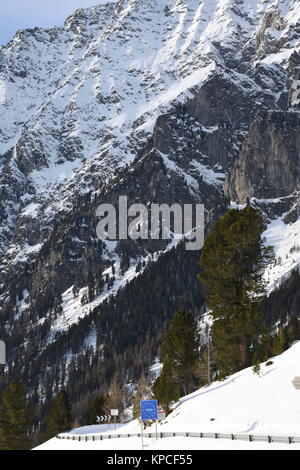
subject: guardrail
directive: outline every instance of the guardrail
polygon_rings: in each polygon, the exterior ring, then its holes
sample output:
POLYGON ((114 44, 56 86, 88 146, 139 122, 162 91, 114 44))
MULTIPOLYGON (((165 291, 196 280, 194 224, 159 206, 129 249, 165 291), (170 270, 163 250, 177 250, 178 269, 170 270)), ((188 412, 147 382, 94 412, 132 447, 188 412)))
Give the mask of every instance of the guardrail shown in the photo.
MULTIPOLYGON (((158 438, 179 437, 191 437, 198 438, 221 439, 240 440, 252 442, 282 443, 291 444, 300 443, 300 437, 294 436, 277 436, 253 434, 241 434, 213 433, 180 432, 158 432, 158 438)), ((56 436, 58 439, 75 440, 82 442, 119 438, 142 437, 142 433, 135 433, 133 434, 104 434, 82 435, 60 434, 56 436)), ((143 438, 156 438, 156 433, 143 433, 143 438)))

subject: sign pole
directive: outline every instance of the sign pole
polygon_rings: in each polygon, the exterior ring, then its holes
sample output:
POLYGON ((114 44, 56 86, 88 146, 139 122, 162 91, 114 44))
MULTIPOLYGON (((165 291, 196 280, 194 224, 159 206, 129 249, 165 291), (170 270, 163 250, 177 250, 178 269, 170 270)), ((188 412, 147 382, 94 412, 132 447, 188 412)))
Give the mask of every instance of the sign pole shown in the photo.
POLYGON ((143 426, 143 421, 141 421, 141 427, 142 441, 142 450, 144 450, 144 441, 143 426))
POLYGON ((118 415, 119 417, 119 410, 117 409, 111 409, 111 418, 113 415, 114 419, 114 424, 115 430, 116 432, 117 426, 117 422, 116 420, 118 415))
POLYGON ((158 440, 158 431, 157 420, 155 420, 155 423, 156 427, 155 425, 156 429, 156 440, 158 440))
POLYGON ((210 346, 211 348, 210 341, 210 333, 208 333, 207 350, 208 372, 208 378, 207 376, 208 382, 208 386, 212 385, 211 384, 211 353, 210 346))

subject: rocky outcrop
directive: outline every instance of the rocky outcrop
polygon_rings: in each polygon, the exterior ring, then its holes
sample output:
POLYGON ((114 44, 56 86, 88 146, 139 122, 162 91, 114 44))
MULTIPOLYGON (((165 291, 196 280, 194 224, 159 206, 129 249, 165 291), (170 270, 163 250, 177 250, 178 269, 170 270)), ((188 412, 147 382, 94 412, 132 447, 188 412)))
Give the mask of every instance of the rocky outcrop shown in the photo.
POLYGON ((299 132, 300 120, 300 114, 288 111, 265 111, 256 115, 250 126, 249 132, 241 148, 240 152, 226 183, 225 190, 231 200, 243 203, 252 198, 265 199, 280 198, 300 189, 300 136, 299 132))

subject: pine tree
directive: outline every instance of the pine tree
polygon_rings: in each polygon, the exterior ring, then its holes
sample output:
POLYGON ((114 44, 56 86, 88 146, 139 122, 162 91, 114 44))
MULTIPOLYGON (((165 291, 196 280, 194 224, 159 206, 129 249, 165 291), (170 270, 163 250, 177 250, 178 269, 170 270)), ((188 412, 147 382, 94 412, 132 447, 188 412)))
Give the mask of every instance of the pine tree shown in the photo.
POLYGON ((61 390, 54 399, 52 405, 47 421, 46 435, 46 439, 50 439, 56 436, 57 434, 68 431, 72 428, 73 418, 72 420, 71 406, 66 392, 63 390, 61 390))
POLYGON ((272 347, 270 335, 268 335, 265 331, 253 344, 254 348, 253 346, 254 351, 252 357, 252 365, 253 365, 267 361, 272 355, 272 347))
POLYGON ((0 450, 30 450, 30 445, 29 433, 30 431, 30 423, 28 407, 24 385, 15 381, 8 386, 3 392, 0 413, 0 450))
POLYGON ((212 330, 212 337, 215 357, 220 378, 224 377, 251 364, 251 346, 262 331, 260 304, 265 294, 265 286, 262 276, 263 268, 273 259, 271 249, 264 246, 261 235, 265 227, 261 212, 247 205, 243 210, 231 210, 216 223, 212 231, 206 238, 200 260, 200 264, 203 270, 199 277, 206 290, 206 302, 214 319, 212 330))
POLYGON ((290 347, 293 343, 295 341, 300 340, 300 324, 299 320, 296 316, 292 315, 290 319, 286 328, 287 343, 288 341, 287 347, 290 347))
POLYGON ((97 416, 101 416, 106 414, 106 400, 104 396, 99 396, 95 397, 94 397, 89 401, 86 413, 86 420, 85 418, 86 425, 92 425, 97 423, 97 416))
POLYGON ((260 361, 256 361, 256 362, 252 368, 254 374, 258 375, 259 377, 261 373, 261 366, 259 362, 260 361))
POLYGON ((181 394, 184 395, 192 391, 194 384, 193 372, 198 358, 198 352, 199 342, 196 323, 195 319, 191 313, 190 313, 183 310, 176 312, 171 321, 168 329, 165 335, 163 347, 163 361, 168 357, 181 394))
POLYGON ((163 406, 167 414, 170 412, 170 404, 177 401, 181 396, 179 388, 172 366, 170 358, 166 357, 164 363, 162 371, 160 376, 156 380, 153 386, 153 392, 160 405, 164 405, 163 406))
POLYGON ((164 336, 162 352, 163 368, 161 375, 155 384, 153 390, 161 404, 168 408, 171 402, 178 400, 178 398, 194 390, 195 384, 195 379, 194 374, 198 357, 198 352, 199 342, 196 321, 191 313, 181 310, 174 315, 164 336))
POLYGON ((273 338, 272 345, 272 354, 275 356, 282 354, 286 349, 287 339, 286 334, 284 328, 281 327, 273 338))

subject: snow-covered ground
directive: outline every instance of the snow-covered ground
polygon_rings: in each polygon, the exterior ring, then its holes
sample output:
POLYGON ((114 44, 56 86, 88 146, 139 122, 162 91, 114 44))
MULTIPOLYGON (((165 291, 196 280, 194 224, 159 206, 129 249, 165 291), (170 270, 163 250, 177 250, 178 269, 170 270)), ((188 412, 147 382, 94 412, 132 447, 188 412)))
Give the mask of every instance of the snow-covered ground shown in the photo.
POLYGON ((272 291, 277 287, 285 280, 289 278, 293 270, 300 266, 300 219, 293 223, 287 224, 283 221, 285 214, 282 216, 272 221, 263 235, 266 239, 266 244, 273 247, 274 253, 276 260, 275 265, 269 266, 265 274, 265 278, 268 283, 268 289, 270 293, 272 291))
MULTIPOLYGON (((270 444, 262 442, 253 442, 233 441, 222 439, 217 440, 213 439, 183 438, 173 437, 175 438, 167 438, 156 441, 155 439, 145 439, 144 444, 144 450, 296 450, 300 451, 300 444, 294 444, 290 445, 286 444, 278 444, 274 443, 270 444)), ((124 450, 142 450, 142 445, 141 438, 131 438, 115 439, 100 441, 96 441, 82 442, 53 439, 34 450, 109 450, 113 451, 124 450)))
MULTIPOLYGON (((265 271, 264 278, 267 284, 267 290, 269 294, 281 285, 284 281, 290 277, 292 272, 296 269, 300 269, 300 219, 290 223, 285 223, 284 220, 287 214, 288 213, 283 213, 282 215, 271 220, 268 224, 266 229, 261 236, 265 239, 265 245, 273 247, 275 262, 270 264, 265 271)), ((269 199, 257 199, 253 198, 252 201, 254 206, 257 202, 259 207, 261 203, 279 203, 285 198, 269 199)), ((243 209, 246 205, 232 202, 230 206, 231 209, 243 209)))
MULTIPOLYGON (((259 434, 278 436, 300 436, 300 392, 295 389, 291 382, 295 376, 300 376, 300 341, 283 354, 272 359, 272 364, 268 366, 262 363, 260 376, 254 374, 251 368, 238 372, 222 382, 215 382, 209 387, 202 388, 192 394, 182 398, 179 405, 158 427, 160 432, 207 432, 230 433, 259 434)), ((296 449, 300 450, 300 444, 270 444, 263 442, 251 442, 208 439, 173 437, 175 438, 151 439, 145 439, 146 449, 237 449, 296 449)), ((136 450, 141 449, 141 439, 134 437, 91 442, 83 442, 53 439, 37 448, 41 450, 54 449, 69 449, 136 450)), ((115 432, 112 426, 91 426, 72 430, 71 435, 112 434, 127 434, 140 432, 140 425, 136 420, 119 426, 115 432)), ((147 428, 146 432, 156 432, 154 426, 147 428)))

